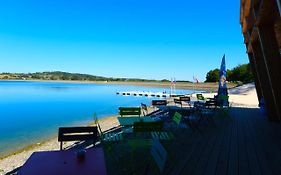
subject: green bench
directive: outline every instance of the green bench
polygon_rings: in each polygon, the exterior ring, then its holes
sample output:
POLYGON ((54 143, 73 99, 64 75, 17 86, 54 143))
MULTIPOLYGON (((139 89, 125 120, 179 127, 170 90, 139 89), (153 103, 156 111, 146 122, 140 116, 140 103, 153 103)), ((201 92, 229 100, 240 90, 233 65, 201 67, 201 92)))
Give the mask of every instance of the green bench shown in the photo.
POLYGON ((133 126, 133 131, 134 133, 145 132, 150 133, 152 139, 161 140, 170 140, 174 139, 174 135, 170 132, 163 131, 164 122, 162 121, 156 121, 152 122, 135 122, 133 126))
POLYGON ((139 107, 119 107, 119 114, 121 117, 126 116, 140 116, 141 114, 141 108, 139 107))

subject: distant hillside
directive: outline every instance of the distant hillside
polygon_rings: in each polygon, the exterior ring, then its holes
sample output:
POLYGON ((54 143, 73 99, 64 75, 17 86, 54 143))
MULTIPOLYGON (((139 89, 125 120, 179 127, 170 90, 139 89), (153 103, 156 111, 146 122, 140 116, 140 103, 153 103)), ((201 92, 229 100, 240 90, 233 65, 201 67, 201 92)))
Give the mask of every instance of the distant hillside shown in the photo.
MULTIPOLYGON (((55 72, 46 72, 26 73, 0 73, 0 79, 5 80, 11 79, 22 80, 55 80, 74 81, 119 81, 142 82, 168 82, 170 81, 165 79, 163 80, 150 80, 146 79, 130 78, 131 79, 125 78, 117 78, 97 76, 86 74, 72 73, 57 71, 53 71, 55 72)), ((178 81, 181 82, 189 82, 187 81, 178 81)))

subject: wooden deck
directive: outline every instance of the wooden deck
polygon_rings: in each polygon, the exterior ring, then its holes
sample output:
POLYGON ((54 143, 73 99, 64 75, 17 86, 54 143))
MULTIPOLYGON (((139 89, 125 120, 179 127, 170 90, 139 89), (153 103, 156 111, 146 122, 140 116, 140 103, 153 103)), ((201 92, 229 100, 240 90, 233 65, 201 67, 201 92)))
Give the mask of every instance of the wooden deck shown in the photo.
MULTIPOLYGON (((103 145, 105 152, 107 173, 110 175, 124 175, 128 174, 141 175, 145 174, 152 175, 158 174, 177 175, 242 175, 281 175, 281 125, 277 123, 272 123, 268 121, 266 117, 261 115, 259 109, 231 107, 229 111, 229 116, 219 117, 215 117, 215 124, 210 122, 205 122, 200 125, 201 132, 192 132, 190 128, 176 130, 175 135, 175 140, 171 141, 160 141, 168 153, 168 159, 165 166, 164 171, 160 173, 150 153, 151 147, 151 140, 139 140, 133 141, 129 139, 116 143, 110 143, 103 145)), ((8 174, 13 174, 19 169, 16 169, 8 174)))
MULTIPOLYGON (((247 175, 251 174, 256 175, 262 174, 269 175, 274 174, 281 175, 281 128, 280 124, 274 123, 270 123, 265 117, 261 115, 259 109, 245 108, 236 108, 231 108, 229 112, 230 115, 225 117, 217 117, 215 120, 215 125, 206 122, 201 124, 201 134, 198 132, 192 132, 188 129, 177 131, 176 138, 173 142, 167 143, 163 143, 168 152, 169 158, 166 164, 163 174, 176 174, 211 175, 215 174, 220 175, 232 174, 247 175)), ((138 170, 131 172, 126 172, 125 170, 129 163, 134 163, 130 160, 121 159, 131 157, 128 155, 118 157, 119 166, 113 168, 110 164, 108 167, 108 174, 144 174, 144 170, 153 160, 150 155, 148 148, 135 155, 135 163, 138 164, 138 170)), ((129 150, 121 145, 120 143, 115 154, 121 154, 120 149, 123 147, 123 151, 129 150)), ((160 174, 158 171, 152 168, 152 172, 148 171, 148 174, 160 174)), ((113 163, 109 161, 108 163, 113 163)))

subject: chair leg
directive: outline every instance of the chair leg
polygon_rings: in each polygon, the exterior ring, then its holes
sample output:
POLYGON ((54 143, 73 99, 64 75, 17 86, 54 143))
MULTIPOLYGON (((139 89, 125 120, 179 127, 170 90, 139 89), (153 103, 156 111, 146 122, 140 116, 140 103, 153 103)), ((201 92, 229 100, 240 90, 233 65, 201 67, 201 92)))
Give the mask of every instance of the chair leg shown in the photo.
POLYGON ((63 142, 61 140, 60 145, 60 150, 62 150, 63 142))

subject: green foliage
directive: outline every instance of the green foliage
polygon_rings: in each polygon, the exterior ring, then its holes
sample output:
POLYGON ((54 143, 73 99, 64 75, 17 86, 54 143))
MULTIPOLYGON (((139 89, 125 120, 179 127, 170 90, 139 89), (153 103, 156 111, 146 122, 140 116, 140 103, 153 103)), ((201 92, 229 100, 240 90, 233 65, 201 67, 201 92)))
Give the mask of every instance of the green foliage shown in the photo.
POLYGON ((206 81, 204 82, 217 82, 219 79, 219 74, 220 70, 218 69, 213 69, 215 70, 211 70, 207 73, 206 77, 206 81))
POLYGON ((232 69, 230 76, 229 74, 228 76, 230 81, 240 81, 244 83, 248 83, 253 81, 253 74, 251 73, 250 64, 242 64, 244 65, 240 65, 232 69))
MULTIPOLYGON (((253 82, 253 75, 250 68, 250 64, 241 64, 243 65, 239 65, 234 68, 230 70, 227 70, 227 80, 233 82, 239 82, 246 83, 253 82)), ((219 69, 215 69, 210 71, 209 71, 206 76, 206 82, 217 82, 219 79, 219 69)))
POLYGON ((123 81, 130 82, 161 82, 161 80, 151 80, 135 78, 110 78, 99 76, 97 76, 86 74, 72 73, 57 71, 53 72, 46 72, 26 73, 28 74, 20 73, 0 73, 1 76, 2 74, 2 79, 15 79, 24 80, 28 79, 31 80, 52 80, 79 81, 102 81, 106 82, 111 81, 116 81, 125 82, 123 81))
POLYGON ((162 79, 161 82, 170 82, 170 81, 166 79, 162 79))

